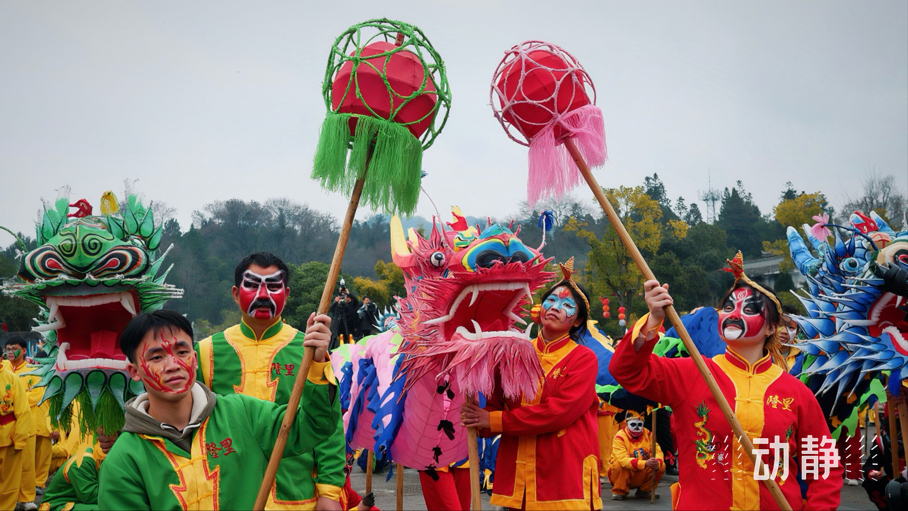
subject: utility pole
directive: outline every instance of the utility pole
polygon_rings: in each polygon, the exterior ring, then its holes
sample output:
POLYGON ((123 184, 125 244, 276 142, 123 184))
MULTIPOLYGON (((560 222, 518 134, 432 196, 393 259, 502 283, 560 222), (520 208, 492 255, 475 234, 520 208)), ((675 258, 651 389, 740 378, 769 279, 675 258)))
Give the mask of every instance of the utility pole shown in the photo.
POLYGON ((718 190, 713 189, 711 185, 711 173, 708 168, 708 190, 705 192, 698 192, 698 199, 706 203, 706 222, 713 225, 717 219, 716 208, 716 203, 720 201, 722 197, 718 190))

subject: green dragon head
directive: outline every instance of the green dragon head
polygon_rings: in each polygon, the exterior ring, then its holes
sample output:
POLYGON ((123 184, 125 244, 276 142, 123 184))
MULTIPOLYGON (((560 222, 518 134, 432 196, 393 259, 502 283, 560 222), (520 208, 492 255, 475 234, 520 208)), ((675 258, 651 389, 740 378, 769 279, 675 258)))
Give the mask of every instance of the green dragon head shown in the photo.
POLYGON ((44 335, 47 357, 35 359, 36 369, 31 372, 42 377, 37 385, 46 387, 43 399, 48 401, 53 425, 69 431, 71 424, 78 423, 83 432, 96 431, 99 426, 108 431, 120 431, 124 421, 124 402, 143 391, 142 383, 132 381, 126 372, 126 358, 119 349, 120 334, 135 314, 160 309, 166 300, 180 297, 183 291, 163 282, 169 270, 158 276, 166 253, 156 258, 155 254, 163 234, 161 226, 156 226, 151 206, 146 207, 137 195, 129 194, 126 202, 120 205, 109 191, 102 198, 101 216, 91 216, 92 207, 83 199, 70 206, 68 188, 64 188, 53 207, 44 206, 42 217, 36 226, 38 247, 21 257, 18 275, 23 282, 6 285, 2 292, 34 302, 42 308, 34 330, 44 335), (73 415, 73 403, 79 404, 77 417, 73 415), (75 213, 69 214, 70 207, 79 208, 75 213))

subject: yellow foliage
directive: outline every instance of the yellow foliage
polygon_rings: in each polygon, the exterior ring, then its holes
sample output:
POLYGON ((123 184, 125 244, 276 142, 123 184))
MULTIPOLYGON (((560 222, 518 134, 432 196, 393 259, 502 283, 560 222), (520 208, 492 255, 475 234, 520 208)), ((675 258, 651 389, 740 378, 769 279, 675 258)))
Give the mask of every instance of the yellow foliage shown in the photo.
POLYGON ((672 230, 673 236, 677 239, 682 239, 686 237, 689 227, 687 223, 681 220, 669 220, 668 223, 672 230))
POLYGON ((775 206, 773 210, 776 220, 784 226, 791 226, 799 229, 803 224, 810 224, 814 223, 813 216, 822 214, 827 201, 824 195, 820 191, 812 194, 803 194, 794 199, 786 200, 775 206))
POLYGON ((380 308, 391 305, 395 295, 404 296, 404 277, 401 269, 392 262, 385 263, 383 260, 378 260, 374 268, 375 272, 378 277, 377 281, 368 277, 354 277, 354 283, 355 289, 359 294, 359 298, 368 295, 376 304, 380 308))

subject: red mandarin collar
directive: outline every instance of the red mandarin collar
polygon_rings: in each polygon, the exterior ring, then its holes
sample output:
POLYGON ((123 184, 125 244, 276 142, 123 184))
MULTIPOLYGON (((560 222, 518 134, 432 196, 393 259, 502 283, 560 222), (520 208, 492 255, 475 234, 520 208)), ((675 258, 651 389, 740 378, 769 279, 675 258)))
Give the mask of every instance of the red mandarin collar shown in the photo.
POLYGON ((536 346, 537 351, 545 354, 553 352, 565 346, 571 340, 569 332, 553 341, 546 344, 543 339, 541 330, 537 337, 536 346))
POLYGON ((770 369, 773 364, 772 356, 768 353, 752 365, 745 359, 736 353, 729 347, 724 354, 725 358, 736 367, 750 374, 757 374, 762 373, 770 369))

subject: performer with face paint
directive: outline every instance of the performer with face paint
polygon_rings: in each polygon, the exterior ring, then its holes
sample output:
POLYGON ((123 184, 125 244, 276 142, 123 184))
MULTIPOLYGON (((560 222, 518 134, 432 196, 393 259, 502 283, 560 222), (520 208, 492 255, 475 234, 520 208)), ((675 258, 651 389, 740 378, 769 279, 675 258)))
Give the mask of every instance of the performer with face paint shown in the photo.
MULTIPOLYGON (((247 256, 236 267, 233 297, 242 315, 240 324, 200 341, 195 348, 199 360, 197 378, 218 395, 242 394, 280 404, 287 404, 298 372, 297 367, 303 357, 303 333, 282 321, 282 312, 289 296, 289 269, 283 261, 271 253, 259 252, 247 256)), ((270 494, 265 509, 343 509, 344 468, 346 457, 342 420, 337 421, 335 433, 311 451, 298 456, 286 456, 282 458, 276 478, 276 486, 270 494), (316 472, 315 478, 299 476, 316 472)))
MULTIPOLYGON (((842 474, 841 464, 834 464, 827 477, 808 475, 803 478, 807 488, 805 503, 798 483, 799 465, 806 438, 813 437, 820 444, 831 437, 822 410, 810 389, 788 373, 779 338, 781 307, 776 297, 744 274, 741 252, 728 264, 736 282, 720 303, 718 325, 720 337, 727 343, 727 351, 705 362, 742 426, 757 447, 770 451, 761 457, 792 509, 835 509, 839 506, 842 474), (770 448, 771 443, 780 444, 779 450, 770 448), (759 439, 767 440, 761 447, 759 439)), ((646 302, 650 311, 629 330, 617 348, 610 364, 611 374, 629 391, 673 408, 675 433, 679 443, 679 482, 671 486, 673 509, 778 509, 767 488, 755 478, 753 464, 737 440, 691 358, 670 359, 652 356, 664 315, 664 307, 672 303, 667 286, 652 280, 644 284, 646 302)))
MULTIPOLYGON (((128 360, 127 369, 131 378, 144 384, 146 392, 127 402, 124 430, 110 450, 100 471, 97 508, 115 510, 138 509, 172 510, 187 509, 252 509, 285 413, 296 413, 297 417, 290 430, 284 456, 301 456, 333 434, 340 418, 336 385, 327 355, 330 319, 323 315, 310 317, 303 344, 316 350, 298 410, 287 410, 286 406, 247 396, 233 394, 217 396, 195 378, 199 359, 192 347, 193 331, 188 320, 176 311, 160 310, 135 316, 123 331, 119 345, 128 360)), ((308 473, 298 473, 295 479, 301 483, 310 478, 308 473)))
POLYGON ((618 432, 614 438, 609 463, 609 478, 612 485, 612 500, 624 500, 628 494, 630 489, 636 488, 635 498, 650 498, 650 494, 653 490, 653 473, 657 485, 665 472, 665 465, 662 451, 657 444, 655 455, 652 451, 652 433, 644 428, 644 417, 637 412, 629 410, 626 414, 626 427, 618 432))
POLYGON ((597 410, 600 403, 595 391, 598 362, 593 350, 577 343, 590 313, 588 294, 572 279, 573 258, 560 266, 564 278, 545 293, 537 317, 532 318, 541 326, 535 344, 536 352, 545 374, 540 391, 532 402, 505 399, 498 384, 484 409, 472 404, 464 404, 461 416, 464 426, 480 428, 479 436, 490 437, 501 434, 491 504, 507 508, 533 510, 537 509, 554 510, 598 509, 602 508, 598 468, 597 410))

